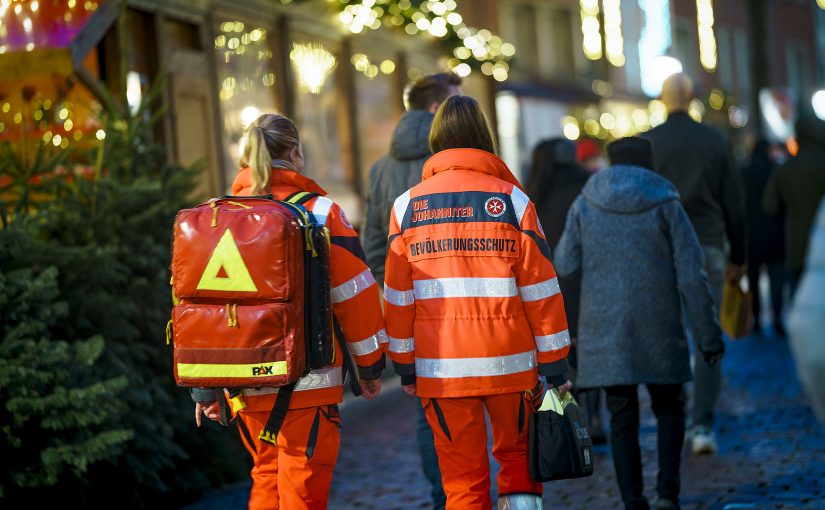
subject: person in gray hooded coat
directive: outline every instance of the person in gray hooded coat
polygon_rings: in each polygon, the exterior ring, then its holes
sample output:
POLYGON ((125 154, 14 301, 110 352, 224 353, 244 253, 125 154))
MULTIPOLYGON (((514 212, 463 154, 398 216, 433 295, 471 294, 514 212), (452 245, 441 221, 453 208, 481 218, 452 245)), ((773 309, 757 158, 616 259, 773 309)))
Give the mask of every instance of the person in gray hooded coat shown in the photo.
POLYGON ((558 276, 581 274, 577 383, 580 388, 605 387, 611 419, 611 443, 616 473, 625 506, 629 509, 649 509, 643 494, 643 479, 638 436, 639 420, 637 385, 646 383, 658 423, 659 468, 657 509, 679 509, 679 468, 686 420, 683 384, 692 378, 688 346, 681 306, 685 307, 705 359, 715 365, 725 350, 703 262, 703 251, 673 184, 653 172, 653 148, 650 141, 633 137, 614 142, 607 148, 612 166, 592 176, 570 209, 564 231, 553 255, 558 276))
POLYGON ((366 201, 366 219, 363 231, 363 240, 367 263, 376 280, 383 286, 384 268, 389 230, 390 215, 395 199, 409 189, 421 182, 423 165, 432 154, 429 145, 429 135, 435 112, 444 100, 451 96, 460 94, 461 78, 451 73, 440 73, 425 76, 412 84, 407 93, 407 102, 410 109, 402 116, 392 136, 389 154, 383 157, 372 166, 369 176, 370 191, 366 201))

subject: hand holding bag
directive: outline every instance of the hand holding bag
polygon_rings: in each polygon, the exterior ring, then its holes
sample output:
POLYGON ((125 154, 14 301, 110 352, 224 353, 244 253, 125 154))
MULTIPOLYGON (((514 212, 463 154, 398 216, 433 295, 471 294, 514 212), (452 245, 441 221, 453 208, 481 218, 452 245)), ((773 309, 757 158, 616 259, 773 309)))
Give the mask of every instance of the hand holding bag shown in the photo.
POLYGON ((747 282, 743 287, 743 280, 735 282, 726 281, 723 288, 723 296, 720 313, 720 324, 724 332, 733 340, 739 339, 746 336, 750 333, 752 317, 752 305, 753 295, 747 287, 747 282))
POLYGON ((556 388, 546 392, 542 406, 531 416, 529 424, 529 466, 531 477, 537 482, 586 477, 593 474, 592 453, 592 441, 586 426, 586 417, 569 391, 561 398, 556 388))

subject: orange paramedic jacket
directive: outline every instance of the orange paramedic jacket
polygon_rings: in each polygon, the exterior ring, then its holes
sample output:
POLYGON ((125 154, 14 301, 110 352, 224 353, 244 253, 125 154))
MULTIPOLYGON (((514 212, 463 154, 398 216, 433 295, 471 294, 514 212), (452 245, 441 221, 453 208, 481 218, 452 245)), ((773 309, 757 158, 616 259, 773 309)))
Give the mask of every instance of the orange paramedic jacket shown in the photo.
POLYGON ((422 182, 396 199, 390 219, 389 251, 386 260, 384 308, 390 356, 405 383, 415 373, 418 396, 432 398, 477 396, 521 392, 535 386, 538 370, 558 385, 568 368, 566 357, 570 343, 563 303, 548 247, 534 207, 504 163, 492 153, 474 149, 450 149, 435 154, 424 165, 422 182))
MULTIPOLYGON (((362 378, 372 379, 379 376, 384 366, 384 355, 388 340, 385 332, 378 288, 365 262, 365 256, 356 233, 339 206, 322 195, 308 201, 303 205, 313 213, 317 221, 326 225, 330 229, 331 243, 330 253, 331 297, 334 315, 354 356, 362 378)), ((339 403, 342 399, 342 353, 336 352, 335 365, 318 370, 314 370, 298 381, 290 403, 290 409, 304 408, 339 403)), ((312 180, 294 171, 283 169, 272 169, 270 193, 278 200, 284 200, 295 192, 305 191, 326 195, 325 191, 312 180)), ((243 398, 247 411, 271 411, 277 395, 277 388, 249 388, 242 391, 243 398)), ((243 168, 238 173, 232 186, 232 195, 252 195, 252 177, 250 168, 243 168)))

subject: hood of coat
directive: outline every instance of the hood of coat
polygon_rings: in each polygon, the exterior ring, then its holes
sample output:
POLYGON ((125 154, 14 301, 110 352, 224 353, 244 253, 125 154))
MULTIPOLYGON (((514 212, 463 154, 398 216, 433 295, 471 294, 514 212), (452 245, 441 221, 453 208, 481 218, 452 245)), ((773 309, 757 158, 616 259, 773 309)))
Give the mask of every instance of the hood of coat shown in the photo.
POLYGON ((424 110, 410 110, 403 115, 395 129, 391 141, 390 152, 391 156, 398 160, 412 160, 425 158, 431 155, 429 144, 429 136, 434 114, 424 110))
POLYGON ((668 180, 651 171, 638 166, 626 165, 617 165, 595 173, 587 182, 582 191, 583 196, 589 201, 601 209, 611 212, 630 214, 643 212, 670 200, 679 200, 679 195, 674 185, 668 180))
MULTIPOLYGON (((291 188, 297 188, 298 190, 316 193, 322 196, 326 195, 326 191, 311 179, 292 170, 286 169, 273 168, 270 180, 270 188, 273 190, 291 188)), ((239 169, 232 185, 231 192, 233 196, 252 195, 252 170, 248 167, 244 167, 239 169)))
POLYGON ((439 152, 428 159, 423 166, 422 181, 442 172, 452 170, 468 170, 488 174, 510 183, 524 191, 521 185, 503 161, 493 154, 479 149, 461 148, 457 149, 450 149, 439 152))

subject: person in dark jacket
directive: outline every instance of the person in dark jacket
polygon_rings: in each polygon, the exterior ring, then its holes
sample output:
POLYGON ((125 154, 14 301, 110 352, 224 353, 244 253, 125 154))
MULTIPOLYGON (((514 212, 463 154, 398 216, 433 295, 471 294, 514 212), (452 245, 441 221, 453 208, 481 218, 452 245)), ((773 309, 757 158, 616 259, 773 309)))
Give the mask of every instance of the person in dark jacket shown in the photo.
POLYGON ((762 198, 770 177, 776 165, 771 155, 772 145, 766 140, 760 138, 754 146, 750 162, 743 171, 743 179, 745 184, 747 229, 748 233, 747 252, 748 279, 753 296, 752 307, 754 319, 754 332, 761 333, 761 301, 759 279, 762 267, 767 271, 770 283, 770 293, 773 315, 773 329, 779 336, 784 336, 785 332, 782 321, 783 290, 785 281, 784 258, 784 234, 783 219, 779 216, 769 216, 762 209, 762 198))
MULTIPOLYGON (((539 143, 533 150, 531 170, 527 187, 527 193, 536 206, 538 216, 545 233, 550 249, 554 249, 562 234, 570 206, 579 195, 591 174, 577 163, 577 144, 563 138, 553 138, 539 143)), ((578 313, 580 294, 580 281, 579 277, 565 278, 559 277, 558 282, 563 296, 569 332, 574 344, 578 334, 578 313)), ((577 391, 576 396, 584 406, 588 419, 588 428, 594 444, 606 444, 606 435, 599 415, 600 389, 596 389, 577 391)), ((573 345, 567 359, 575 369, 575 348, 573 345)))
POLYGON ((799 149, 798 153, 775 171, 768 184, 763 200, 764 210, 770 214, 779 214, 784 212, 786 232, 786 267, 792 294, 794 293, 804 268, 808 242, 819 202, 825 194, 825 124, 811 113, 805 112, 795 126, 799 149))
POLYGON ((653 149, 649 140, 633 137, 616 141, 607 147, 612 166, 592 176, 570 209, 563 234, 553 254, 557 274, 568 277, 580 273, 582 278, 577 384, 583 388, 604 387, 611 416, 611 442, 615 472, 626 509, 648 510, 649 505, 644 493, 639 437, 638 384, 646 384, 658 425, 658 510, 678 509, 680 487, 679 468, 686 421, 683 384, 691 379, 690 358, 682 311, 689 316, 694 335, 705 362, 712 366, 720 361, 725 348, 707 278, 702 268, 702 249, 673 184, 650 170, 653 166, 653 149))
MULTIPOLYGON (((671 76, 663 84, 661 97, 669 113, 667 121, 643 135, 654 143, 656 171, 674 184, 703 248, 706 271, 717 310, 720 306, 724 281, 738 282, 745 273, 745 200, 741 174, 735 166, 727 138, 717 130, 694 121, 688 114, 689 105, 694 96, 692 82, 687 75, 679 73, 671 76), (729 257, 725 256, 725 237, 730 245, 729 257)), ((714 410, 720 392, 722 375, 721 364, 710 368, 700 356, 696 356, 693 406, 689 418, 690 427, 688 434, 693 454, 715 453, 718 447, 713 430, 714 410)))
MULTIPOLYGON (((395 199, 406 191, 421 182, 423 165, 432 154, 429 147, 429 135, 435 112, 448 97, 461 94, 461 78, 451 73, 441 73, 426 76, 415 82, 408 90, 406 100, 409 109, 401 118, 393 134, 389 154, 374 164, 369 173, 370 190, 367 199, 366 218, 363 234, 365 252, 367 263, 377 282, 383 286, 385 260, 387 253, 390 215, 395 199)), ((424 473, 432 485, 432 494, 435 510, 443 509, 446 504, 432 431, 426 419, 420 400, 416 398, 417 420, 417 440, 424 473)))

